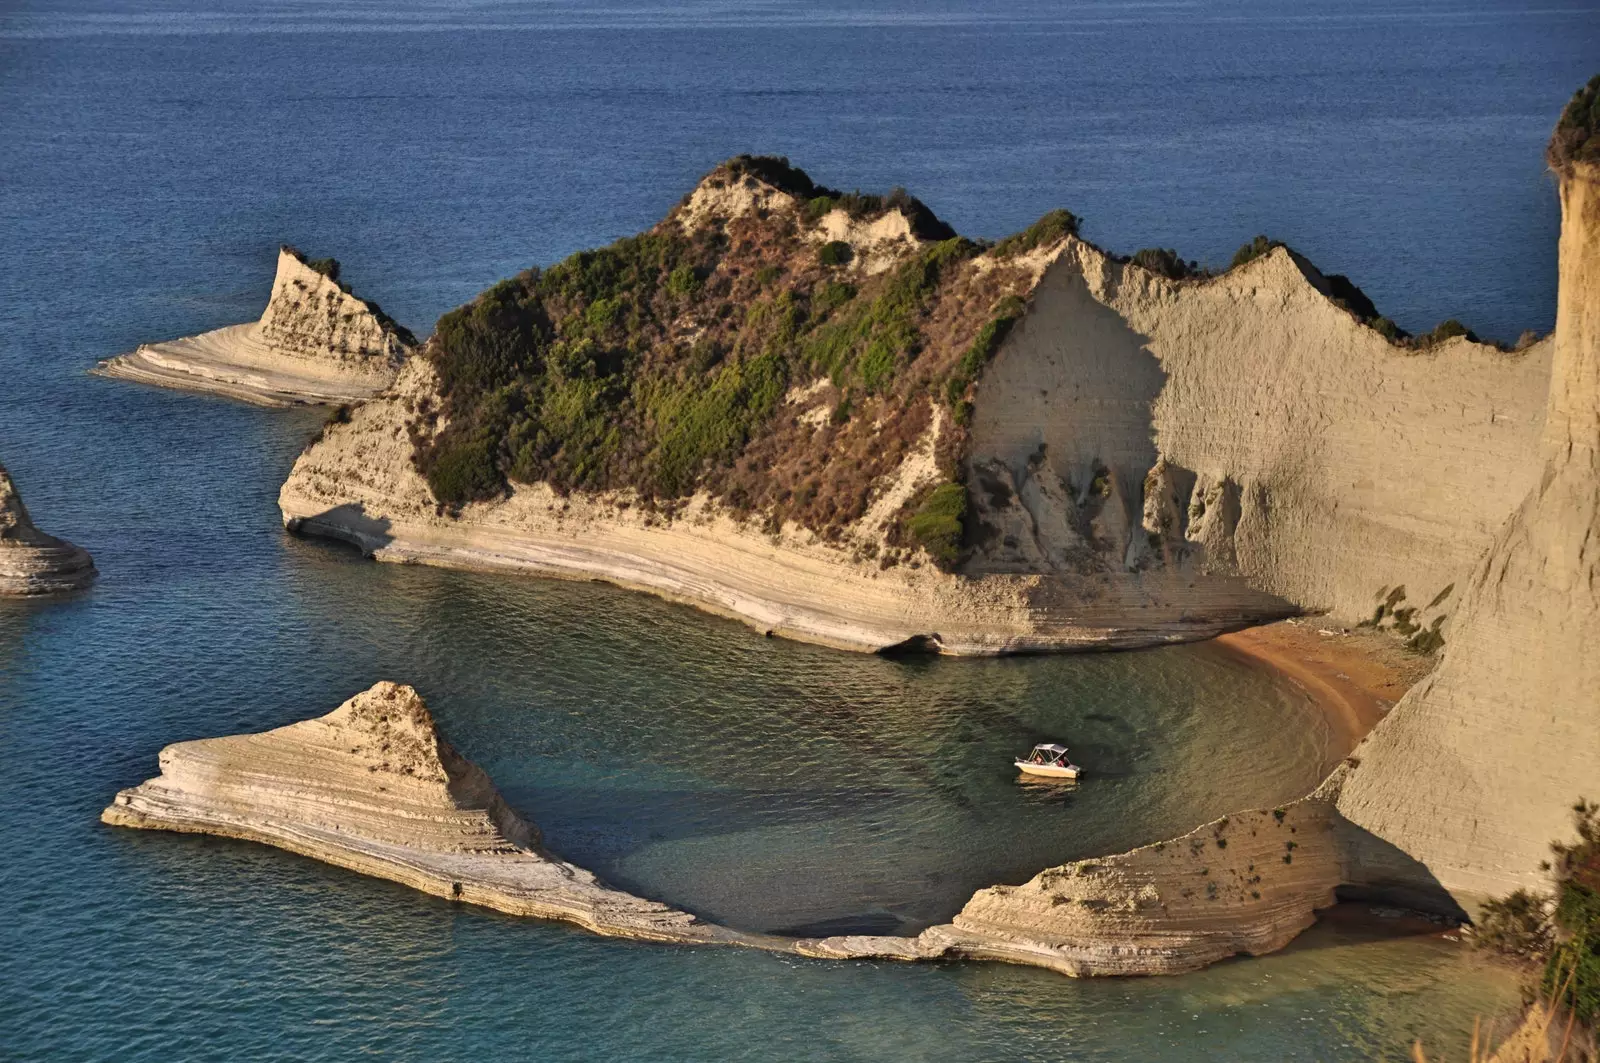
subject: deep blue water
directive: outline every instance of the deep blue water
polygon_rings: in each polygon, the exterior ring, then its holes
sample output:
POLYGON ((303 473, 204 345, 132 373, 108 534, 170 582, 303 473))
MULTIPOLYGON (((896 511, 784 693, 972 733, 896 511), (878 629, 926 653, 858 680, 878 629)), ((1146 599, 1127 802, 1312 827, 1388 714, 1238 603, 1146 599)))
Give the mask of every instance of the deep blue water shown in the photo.
POLYGON ((738 626, 609 588, 372 565, 339 548, 289 539, 276 526, 275 489, 320 415, 266 411, 86 377, 87 365, 135 344, 252 318, 264 302, 278 242, 343 259, 346 278, 417 330, 500 276, 648 226, 720 158, 744 150, 785 153, 827 184, 875 189, 903 183, 966 233, 996 237, 1061 204, 1087 217, 1087 235, 1116 251, 1161 244, 1218 264, 1256 231, 1283 239, 1362 285, 1383 310, 1413 330, 1452 315, 1503 339, 1553 323, 1556 203, 1539 155, 1560 106, 1600 59, 1600 4, 1348 3, 1327 11, 1267 3, 692 3, 687 5, 18 2, 0 6, 0 451, 41 525, 94 551, 104 575, 92 592, 0 609, 0 1059, 399 1059, 1358 1059, 1401 1054, 1416 1033, 1459 1055, 1473 1015, 1506 1006, 1515 986, 1450 942, 1320 926, 1285 954, 1177 979, 1076 983, 1042 972, 971 964, 915 968, 630 945, 451 905, 245 843, 111 831, 94 818, 116 790, 149 776, 165 742, 271 726, 327 709, 379 677, 418 684, 457 744, 485 765, 558 850, 621 884, 741 926, 783 929, 835 922, 908 930, 948 916, 975 885, 1022 878, 1044 864, 1150 840, 1236 807, 1292 797, 1319 775, 1330 753, 1316 717, 1289 691, 1207 647, 1073 659, 893 662, 759 639, 738 626), (1062 732, 1105 770, 1072 793, 1015 788, 1003 763, 1030 740, 1062 732))

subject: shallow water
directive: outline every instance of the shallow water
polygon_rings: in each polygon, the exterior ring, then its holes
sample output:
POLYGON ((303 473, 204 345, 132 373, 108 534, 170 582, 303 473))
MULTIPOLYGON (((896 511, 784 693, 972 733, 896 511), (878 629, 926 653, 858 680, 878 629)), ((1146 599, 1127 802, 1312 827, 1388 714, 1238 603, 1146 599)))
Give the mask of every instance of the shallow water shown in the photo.
POLYGON ((1460 1056, 1473 1017, 1514 1003, 1514 983, 1447 940, 1383 937, 1344 923, 1316 928, 1284 954, 1174 979, 1078 983, 1043 972, 986 965, 831 964, 764 955, 633 945, 466 909, 250 844, 103 829, 94 818, 116 790, 147 778, 167 741, 267 727, 323 711, 380 677, 416 683, 457 745, 484 765, 562 854, 625 886, 744 928, 910 930, 950 915, 975 886, 1022 879, 1046 864, 1164 837, 1240 806, 1270 804, 1303 792, 1338 752, 1300 696, 1210 647, 1055 659, 891 661, 762 639, 738 625, 607 587, 368 564, 341 547, 287 538, 276 525, 275 490, 320 414, 266 411, 86 377, 83 368, 132 344, 246 319, 260 311, 278 241, 345 259, 348 278, 416 329, 498 277, 650 224, 715 160, 739 150, 781 150, 834 185, 907 185, 965 232, 997 236, 1060 204, 1087 216, 1089 236, 1123 252, 1158 242, 1217 263, 1262 229, 1355 278, 1397 321, 1418 330, 1451 313, 1506 339, 1553 320, 1556 203, 1537 156, 1557 109, 1600 55, 1594 3, 1345 5, 1332 14, 1259 4, 867 4, 517 5, 34 2, 0 10, 0 450, 41 525, 91 549, 104 575, 86 595, 0 608, 0 1057, 21 1059, 388 1058, 1192 1059, 1325 1060, 1399 1056, 1414 1034, 1460 1056), (1017 786, 1006 761, 1044 737, 1066 737, 1093 773, 1077 788, 1017 786))

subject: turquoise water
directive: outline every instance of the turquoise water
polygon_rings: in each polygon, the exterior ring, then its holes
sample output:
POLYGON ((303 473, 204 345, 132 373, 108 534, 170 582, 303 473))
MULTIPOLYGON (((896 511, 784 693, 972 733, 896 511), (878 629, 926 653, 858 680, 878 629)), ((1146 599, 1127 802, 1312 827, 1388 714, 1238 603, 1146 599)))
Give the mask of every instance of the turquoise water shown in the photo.
POLYGON ((116 791, 152 775, 160 746, 184 738, 260 729, 323 711, 380 677, 417 684, 456 743, 486 767, 561 853, 624 886, 744 928, 907 932, 950 915, 972 889, 1068 859, 1168 836, 1229 809, 1296 796, 1338 752, 1300 697, 1210 646, 1080 658, 896 662, 774 641, 686 609, 604 587, 374 565, 337 546, 287 538, 276 525, 275 490, 320 414, 264 411, 86 377, 88 364, 137 343, 251 318, 264 301, 277 242, 344 258, 348 278, 417 330, 497 277, 650 224, 715 160, 740 150, 781 150, 837 186, 906 184, 964 231, 997 236, 1060 204, 1087 216, 1089 236, 1121 251, 1159 242, 1215 262, 1262 229, 1355 278, 1401 324, 1420 329, 1451 313, 1503 338, 1553 319, 1556 203, 1537 156, 1557 109, 1593 66, 1600 16, 1594 3, 1348 5, 1331 14, 1253 4, 694 4, 682 5, 38 3, 0 9, 0 449, 41 525, 93 550, 104 575, 88 594, 0 609, 0 1059, 799 1059, 1350 1060, 1400 1056, 1413 1035, 1460 1056, 1473 1017, 1514 1003, 1515 983, 1451 942, 1343 923, 1315 928, 1284 954, 1175 979, 1084 982, 1002 966, 834 964, 747 953, 640 946, 458 907, 258 846, 102 828, 95 817, 116 791), (1016 786, 1005 762, 1034 740, 1066 735, 1095 774, 1075 790, 1016 786))

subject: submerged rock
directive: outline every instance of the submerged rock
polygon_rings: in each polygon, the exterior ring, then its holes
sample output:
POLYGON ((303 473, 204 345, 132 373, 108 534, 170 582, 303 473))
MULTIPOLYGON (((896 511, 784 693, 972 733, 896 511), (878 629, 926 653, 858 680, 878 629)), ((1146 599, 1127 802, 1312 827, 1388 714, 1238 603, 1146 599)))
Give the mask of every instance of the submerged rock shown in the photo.
POLYGON ((34 526, 15 484, 4 467, 0 465, 0 595, 32 595, 79 589, 90 584, 96 573, 91 557, 87 552, 69 542, 48 535, 34 526))
POLYGON ((280 406, 301 403, 336 404, 367 399, 389 385, 416 340, 373 303, 357 298, 340 280, 337 260, 308 261, 299 251, 286 246, 280 249, 275 280, 268 306, 258 322, 236 325, 181 339, 142 345, 132 353, 103 361, 95 371, 103 375, 181 389, 216 393, 261 405, 280 406))
POLYGON ((751 944, 756 940, 700 921, 690 914, 610 888, 586 870, 560 860, 541 848, 538 830, 515 814, 480 767, 462 757, 440 734, 422 698, 409 686, 381 681, 324 716, 261 733, 175 743, 161 751, 161 775, 118 794, 100 818, 116 826, 211 834, 262 842, 361 873, 396 881, 427 893, 519 915, 572 922, 599 934, 671 942, 751 944))

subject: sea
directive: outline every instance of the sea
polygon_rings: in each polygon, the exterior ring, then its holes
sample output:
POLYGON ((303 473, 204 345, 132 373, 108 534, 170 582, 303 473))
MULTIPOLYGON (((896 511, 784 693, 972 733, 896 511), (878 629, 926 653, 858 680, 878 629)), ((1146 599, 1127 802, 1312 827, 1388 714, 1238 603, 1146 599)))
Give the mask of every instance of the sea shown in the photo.
POLYGON ((1401 327, 1422 332, 1448 316, 1503 342, 1553 327, 1558 201, 1541 152, 1562 105, 1600 66, 1600 5, 1592 0, 1353 0, 1333 6, 1246 0, 684 0, 275 0, 8 0, 0 5, 0 451, 40 526, 90 549, 102 574, 92 590, 53 600, 0 603, 0 1060, 1141 1060, 1349 1061, 1464 1055, 1474 1021, 1504 1020, 1518 1002, 1518 979, 1442 931, 1362 907, 1316 926, 1283 952, 1179 977, 1077 981, 1041 970, 980 963, 835 963, 743 951, 627 943, 454 904, 247 842, 108 829, 96 817, 118 791, 153 775, 165 743, 276 726, 323 712, 381 678, 416 685, 454 744, 484 766, 557 852, 619 886, 740 928, 798 933, 909 933, 951 917, 973 890, 1058 863, 1166 838, 1233 809, 1284 802, 1308 790, 1344 750, 1300 691, 1211 644, 1116 654, 988 660, 884 659, 763 638, 741 625, 604 585, 376 564, 343 547, 285 535, 276 490, 325 413, 266 409, 87 376, 97 359, 259 315, 279 243, 342 260, 344 278, 417 332, 497 279, 649 227, 721 159, 740 152, 784 154, 823 184, 875 192, 903 185, 966 235, 994 239, 1059 206, 1083 216, 1085 236, 1122 254, 1157 245, 1217 267, 1260 232, 1351 278, 1401 327), (1077 787, 1017 785, 1010 758, 1057 737, 1092 771, 1077 787))

